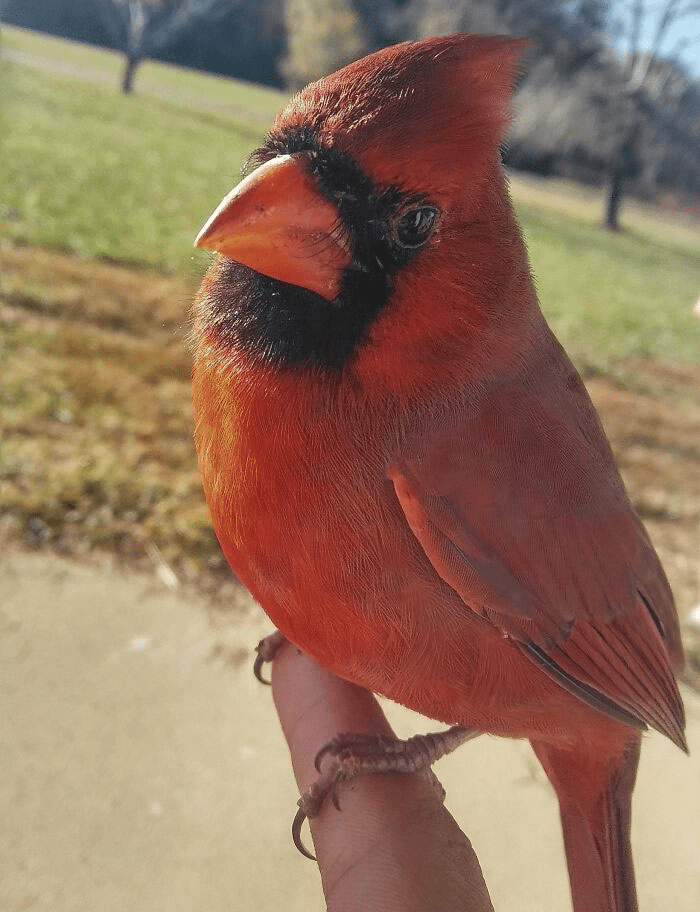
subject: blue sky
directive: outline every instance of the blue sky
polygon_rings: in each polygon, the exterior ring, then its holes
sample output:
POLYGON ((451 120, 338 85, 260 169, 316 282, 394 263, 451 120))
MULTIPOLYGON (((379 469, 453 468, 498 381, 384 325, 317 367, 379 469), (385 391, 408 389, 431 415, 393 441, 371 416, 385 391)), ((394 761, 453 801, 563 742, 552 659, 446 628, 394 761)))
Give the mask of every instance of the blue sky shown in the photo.
POLYGON ((669 31, 669 37, 666 43, 666 47, 672 47, 678 39, 685 37, 696 39, 685 51, 680 57, 695 77, 700 77, 700 13, 687 17, 680 23, 669 31))
MULTIPOLYGON (((661 47, 661 53, 670 53, 678 40, 684 38, 693 39, 687 48, 681 53, 681 59, 695 78, 700 78, 700 7, 697 12, 686 16, 670 28, 661 47)), ((648 16, 645 21, 645 29, 641 40, 646 42, 647 46, 652 42, 657 22, 657 17, 648 16)), ((660 10, 666 6, 666 0, 647 0, 646 6, 649 11, 660 10)), ((633 5, 628 1, 624 1, 618 4, 621 11, 628 9, 633 5)), ((689 0, 681 5, 687 7, 689 0)))

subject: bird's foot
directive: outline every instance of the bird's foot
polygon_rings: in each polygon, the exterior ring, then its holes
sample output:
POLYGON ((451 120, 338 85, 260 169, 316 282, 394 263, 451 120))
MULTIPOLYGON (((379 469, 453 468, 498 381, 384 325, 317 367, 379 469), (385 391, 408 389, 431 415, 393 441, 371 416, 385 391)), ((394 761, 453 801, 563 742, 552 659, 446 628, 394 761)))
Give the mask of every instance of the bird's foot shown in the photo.
POLYGON ((266 685, 272 683, 262 676, 262 669, 264 664, 273 660, 276 654, 285 641, 285 637, 277 630, 274 633, 262 639, 258 644, 256 648, 257 654, 254 663, 254 674, 258 681, 266 685))
POLYGON ((292 834, 295 846, 305 857, 315 860, 314 856, 305 848, 301 838, 301 830, 305 819, 312 819, 318 815, 326 799, 330 797, 336 809, 340 810, 338 798, 338 787, 358 775, 366 773, 408 773, 427 772, 442 801, 445 795, 444 789, 430 768, 434 763, 466 741, 477 736, 480 732, 460 726, 455 726, 443 732, 417 735, 405 740, 379 735, 339 735, 321 748, 316 757, 315 764, 320 776, 298 800, 299 809, 292 824, 292 834), (325 757, 332 758, 325 771, 321 772, 321 764, 325 757))

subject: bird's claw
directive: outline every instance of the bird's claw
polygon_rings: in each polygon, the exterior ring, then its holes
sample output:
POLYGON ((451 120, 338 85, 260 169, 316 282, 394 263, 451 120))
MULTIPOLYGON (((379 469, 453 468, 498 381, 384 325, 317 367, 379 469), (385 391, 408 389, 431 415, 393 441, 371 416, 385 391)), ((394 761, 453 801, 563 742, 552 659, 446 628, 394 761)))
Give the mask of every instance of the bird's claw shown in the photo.
POLYGON ((446 793, 431 769, 432 764, 465 741, 476 736, 478 732, 458 726, 443 732, 416 736, 403 740, 382 735, 338 735, 317 752, 314 763, 320 777, 303 793, 298 802, 299 807, 292 825, 292 835, 295 846, 305 858, 316 859, 306 848, 301 838, 301 831, 304 821, 316 817, 320 812, 328 795, 336 809, 340 810, 338 791, 340 784, 349 780, 361 773, 382 773, 391 772, 412 773, 423 772, 428 775, 442 801, 446 793), (321 762, 327 755, 332 758, 325 771, 321 773, 321 762))
MULTIPOLYGON (((360 767, 344 768, 344 763, 336 756, 329 766, 298 800, 298 809, 292 824, 292 835, 294 843, 301 854, 312 860, 316 860, 314 855, 307 850, 301 838, 301 830, 305 819, 312 819, 318 815, 326 799, 329 795, 335 808, 339 811, 340 807, 338 795, 338 787, 340 783, 351 778, 360 771, 360 767)), ((322 748, 317 755, 316 760, 317 769, 319 769, 320 758, 327 754, 335 754, 343 740, 339 737, 334 739, 322 748)))
POLYGON ((292 837, 296 848, 303 856, 315 862, 317 857, 306 849, 301 837, 301 830, 304 822, 307 818, 306 812, 300 807, 297 811, 292 824, 292 837))
POLYGON ((253 669, 255 677, 261 683, 269 686, 271 682, 263 677, 262 670, 264 664, 273 660, 277 652, 285 641, 284 637, 279 631, 275 631, 274 633, 262 639, 256 647, 256 656, 253 669))

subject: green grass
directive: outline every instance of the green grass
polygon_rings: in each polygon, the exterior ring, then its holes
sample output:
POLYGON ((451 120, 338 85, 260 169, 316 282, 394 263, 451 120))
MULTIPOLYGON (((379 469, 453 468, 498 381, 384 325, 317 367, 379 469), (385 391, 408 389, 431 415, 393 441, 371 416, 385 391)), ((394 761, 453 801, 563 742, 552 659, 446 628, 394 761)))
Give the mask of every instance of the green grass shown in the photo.
POLYGON ((192 260, 192 242, 197 229, 224 193, 239 179, 241 163, 260 138, 261 130, 240 119, 233 120, 147 96, 123 97, 104 87, 73 79, 59 78, 20 66, 4 64, 0 73, 0 83, 5 90, 0 139, 0 232, 14 241, 73 251, 79 255, 146 264, 168 271, 188 269, 192 260))
POLYGON ((662 233, 652 236, 634 228, 624 233, 611 234, 585 222, 520 205, 518 209, 528 242, 532 266, 544 309, 553 327, 579 365, 585 369, 604 370, 613 363, 630 359, 647 359, 689 364, 697 363, 700 353, 700 321, 692 313, 692 308, 700 293, 700 234, 695 252, 664 237, 662 233))

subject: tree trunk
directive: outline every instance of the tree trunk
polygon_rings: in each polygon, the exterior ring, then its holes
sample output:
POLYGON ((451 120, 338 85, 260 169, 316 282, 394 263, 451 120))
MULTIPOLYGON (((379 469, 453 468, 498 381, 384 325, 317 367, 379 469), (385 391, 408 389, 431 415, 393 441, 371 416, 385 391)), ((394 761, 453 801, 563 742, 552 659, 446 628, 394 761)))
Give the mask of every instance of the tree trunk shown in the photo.
POLYGON ((605 207, 604 227, 611 231, 619 231, 619 211, 624 193, 625 177, 625 169, 618 166, 613 166, 609 175, 605 190, 606 194, 605 207))
POLYGON ((641 120, 628 121, 624 136, 624 140, 619 146, 609 162, 609 168, 606 186, 606 194, 605 213, 603 225, 607 230, 614 231, 620 230, 619 213, 623 197, 630 181, 636 178, 640 171, 640 162, 641 158, 639 147, 642 128, 641 120))
POLYGON ((123 74, 121 86, 122 91, 125 95, 131 93, 133 89, 133 83, 135 72, 139 64, 140 59, 132 55, 127 55, 125 67, 123 74))

